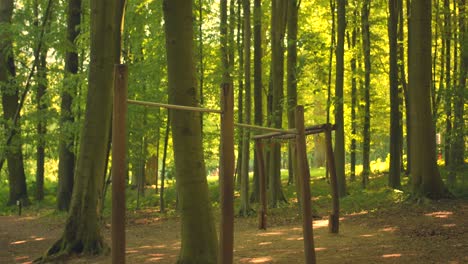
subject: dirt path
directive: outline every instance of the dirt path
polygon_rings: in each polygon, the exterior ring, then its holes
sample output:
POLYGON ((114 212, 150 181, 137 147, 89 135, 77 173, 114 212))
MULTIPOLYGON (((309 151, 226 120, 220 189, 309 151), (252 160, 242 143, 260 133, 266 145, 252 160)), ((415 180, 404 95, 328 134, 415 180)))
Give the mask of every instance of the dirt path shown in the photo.
POLYGON ((11 240, 9 236, 9 233, 7 232, 8 228, 6 223, 11 223, 12 221, 13 220, 7 218, 12 218, 10 217, 0 217, 0 263, 13 263, 13 258, 9 250, 9 243, 11 240))
MULTIPOLYGON (((328 234, 326 220, 314 220, 314 235, 318 263, 461 263, 468 263, 468 201, 442 201, 423 206, 407 205, 375 212, 364 212, 344 216, 341 223, 339 235, 328 234)), ((236 219, 234 263, 303 263, 303 245, 301 227, 298 217, 287 217, 270 216, 269 227, 267 231, 256 230, 256 218, 244 219, 236 219)), ((137 215, 129 215, 127 234, 127 263, 175 263, 180 246, 178 218, 160 218, 149 212, 141 212, 137 215)), ((47 249, 62 232, 63 219, 56 217, 22 217, 10 216, 0 218, 0 263, 30 263, 47 249)), ((69 263, 111 263, 108 255, 90 259, 75 259, 69 263)), ((109 229, 103 228, 104 237, 109 238, 109 229)))

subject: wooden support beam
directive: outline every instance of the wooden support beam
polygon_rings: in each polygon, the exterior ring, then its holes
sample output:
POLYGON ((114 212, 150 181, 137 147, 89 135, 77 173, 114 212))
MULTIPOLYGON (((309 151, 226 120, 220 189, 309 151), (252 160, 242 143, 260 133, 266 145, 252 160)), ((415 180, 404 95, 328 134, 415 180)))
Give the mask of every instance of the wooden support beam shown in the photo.
POLYGON ((126 245, 125 238, 125 177, 126 171, 125 167, 126 161, 126 121, 127 105, 126 101, 127 97, 128 66, 122 65, 115 65, 114 72, 114 92, 113 111, 112 134, 112 218, 111 230, 112 244, 112 264, 125 264, 125 249, 126 245))
POLYGON ((338 187, 336 171, 335 162, 332 145, 332 140, 331 133, 332 127, 327 125, 325 132, 326 145, 327 151, 327 159, 328 169, 330 173, 331 192, 332 196, 332 212, 329 217, 329 221, 328 225, 329 229, 329 232, 334 233, 339 233, 339 202, 338 187))
POLYGON ((267 209, 266 188, 266 183, 265 166, 263 152, 263 143, 259 140, 255 140, 256 148, 256 153, 258 165, 259 179, 260 203, 260 207, 258 215, 259 224, 257 228, 266 230, 267 209))
POLYGON ((127 100, 128 104, 143 105, 141 106, 152 107, 160 107, 169 109, 182 110, 191 111, 204 112, 213 113, 217 113, 221 114, 223 110, 210 109, 198 107, 188 106, 175 105, 171 104, 167 104, 151 102, 144 101, 130 100, 131 99, 127 100))
POLYGON ((222 108, 223 112, 221 116, 221 143, 220 172, 219 180, 220 186, 220 196, 221 212, 219 258, 218 264, 229 264, 233 263, 234 211, 234 169, 235 165, 234 148, 234 99, 233 88, 229 83, 225 83, 222 88, 221 95, 222 108))
POLYGON ((308 264, 315 264, 316 260, 314 244, 313 229, 313 222, 311 208, 310 179, 310 174, 307 159, 306 146, 304 122, 304 110, 303 106, 297 106, 295 110, 295 126, 298 132, 296 136, 297 160, 297 171, 302 184, 302 194, 301 192, 302 202, 301 204, 302 208, 303 230, 304 245, 305 263, 308 264))

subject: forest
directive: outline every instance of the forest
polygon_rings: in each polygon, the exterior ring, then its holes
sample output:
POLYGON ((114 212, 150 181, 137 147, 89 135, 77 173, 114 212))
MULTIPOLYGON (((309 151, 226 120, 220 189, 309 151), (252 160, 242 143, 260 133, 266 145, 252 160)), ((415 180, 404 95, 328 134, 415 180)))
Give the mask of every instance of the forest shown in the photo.
POLYGON ((0 87, 1 91, 0 146, 0 263, 309 263, 468 263, 468 198, 467 107, 468 35, 465 0, 193 0, 0 0, 0 87))

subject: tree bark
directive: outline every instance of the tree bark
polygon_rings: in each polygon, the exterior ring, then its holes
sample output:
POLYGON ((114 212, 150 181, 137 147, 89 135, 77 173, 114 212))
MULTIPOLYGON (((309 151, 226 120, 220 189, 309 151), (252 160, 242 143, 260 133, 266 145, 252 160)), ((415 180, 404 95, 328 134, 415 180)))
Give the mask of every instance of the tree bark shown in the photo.
MULTIPOLYGON (((250 0, 243 0, 243 12, 244 18, 243 31, 244 35, 243 42, 244 54, 245 58, 243 67, 244 71, 245 95, 244 93, 245 103, 244 107, 245 111, 245 119, 244 123, 249 124, 251 123, 251 84, 251 23, 250 0)), ((250 207, 249 192, 249 171, 250 149, 250 130, 243 130, 242 147, 242 163, 240 172, 241 182, 241 189, 240 193, 241 203, 239 213, 240 216, 247 216, 253 211, 250 207)))
POLYGON ((356 112, 358 95, 357 94, 357 55, 358 53, 356 49, 357 31, 356 27, 359 13, 357 7, 353 11, 353 17, 354 25, 352 29, 351 37, 350 42, 350 48, 352 52, 351 65, 351 75, 352 73, 351 82, 351 131, 350 162, 350 180, 355 182, 356 178, 356 160, 357 144, 356 140, 357 130, 357 117, 356 112))
MULTIPOLYGON (((18 88, 14 80, 16 76, 16 69, 14 59, 12 40, 12 35, 10 31, 12 15, 14 7, 13 0, 0 0, 0 25, 4 29, 0 33, 0 84, 2 99, 3 116, 5 120, 5 131, 12 131, 12 140, 6 149, 6 158, 8 165, 9 197, 7 205, 14 205, 18 199, 25 205, 29 203, 27 192, 26 179, 24 169, 24 165, 22 152, 21 131, 19 121, 15 127, 11 127, 8 123, 15 124, 14 120, 19 104, 18 88)), ((19 113, 17 119, 20 120, 19 113)))
MULTIPOLYGON (((405 174, 409 176, 410 167, 410 163, 409 159, 410 153, 410 140, 409 136, 410 126, 410 117, 409 110, 407 85, 406 76, 406 69, 407 67, 405 57, 405 46, 404 44, 405 26, 404 7, 403 9, 404 2, 403 0, 399 0, 399 11, 398 34, 398 52, 399 78, 399 82, 401 86, 402 100, 402 105, 404 102, 404 108, 403 110, 405 114, 406 140, 406 145, 405 143, 406 151, 406 169, 405 174)), ((403 130, 403 117, 402 121, 401 125, 402 129, 401 134, 402 142, 404 137, 403 130)), ((402 149, 402 156, 401 160, 403 165, 403 153, 404 149, 402 149)), ((401 118, 403 116, 403 112, 401 112, 401 118)), ((408 1, 407 2, 407 8, 408 6, 408 1)))
POLYGON ((60 117, 60 133, 61 133, 59 145, 59 160, 57 206, 60 211, 68 211, 72 195, 74 176, 75 160, 74 145, 74 135, 70 131, 70 127, 74 122, 74 116, 72 112, 73 97, 76 93, 78 82, 76 75, 78 72, 79 64, 77 48, 75 42, 80 32, 79 27, 81 23, 81 0, 69 0, 67 11, 67 42, 73 48, 66 52, 65 65, 65 81, 64 89, 61 96, 60 117))
MULTIPOLYGON (((271 33, 271 38, 272 60, 271 64, 272 72, 272 109, 271 118, 273 127, 278 128, 282 128, 283 99, 284 97, 283 85, 284 71, 284 39, 286 22, 287 6, 287 1, 276 0, 272 0, 271 33)), ((268 173, 270 177, 269 183, 271 196, 271 207, 277 207, 280 201, 286 202, 281 184, 281 150, 278 142, 274 142, 270 152, 269 168, 268 173)))
POLYGON ((336 58, 335 97, 336 97, 335 114, 335 123, 337 129, 335 133, 335 152, 334 150, 336 165, 336 171, 337 175, 339 196, 342 197, 346 196, 345 160, 345 149, 344 126, 344 112, 343 108, 344 96, 343 92, 344 80, 344 40, 346 25, 346 0, 337 0, 337 35, 336 58))
MULTIPOLYGON (((37 137, 36 154, 36 186, 35 199, 39 201, 43 200, 44 196, 44 176, 45 154, 45 137, 47 130, 47 118, 46 114, 47 106, 45 95, 47 88, 47 54, 48 48, 46 45, 42 45, 42 49, 35 53, 35 58, 38 62, 36 76, 35 75, 37 88, 36 97, 36 105, 38 120, 36 126, 37 137)), ((37 31, 40 32, 39 23, 39 2, 36 0, 34 3, 34 25, 37 31)), ((48 23, 41 26, 49 27, 50 23, 48 23)))
POLYGON ((67 219, 62 237, 48 250, 43 260, 47 261, 75 254, 94 255, 108 251, 100 231, 98 210, 97 206, 103 184, 103 173, 105 166, 111 121, 112 95, 114 66, 117 46, 115 36, 119 31, 120 23, 116 24, 116 2, 108 0, 102 1, 91 1, 91 12, 91 40, 90 69, 88 79, 88 94, 86 104, 85 121, 81 132, 79 149, 73 189, 73 194, 67 219))
MULTIPOLYGON (((200 114, 196 112, 190 112, 179 110, 171 110, 171 123, 175 164, 175 168, 179 198, 179 207, 182 215, 181 226, 181 247, 177 263, 217 263, 217 240, 216 233, 207 184, 200 124, 199 120, 200 114)), ((197 106, 199 102, 199 96, 196 82, 194 54, 193 47, 194 37, 192 5, 192 1, 172 0, 164 0, 163 5, 165 22, 169 100, 171 104, 190 106, 197 106)))
MULTIPOLYGON (((445 44, 445 97, 444 106, 445 116, 444 157, 445 163, 445 167, 450 170, 450 163, 451 159, 450 157, 452 142, 451 138, 452 132, 452 89, 451 58, 451 42, 452 34, 450 2, 449 0, 444 0, 444 31, 443 40, 445 44)), ((449 185, 450 183, 450 176, 449 178, 449 185)))
MULTIPOLYGON (((244 89, 244 78, 243 74, 244 62, 243 35, 244 25, 241 14, 241 10, 242 0, 238 0, 237 23, 237 39, 238 63, 238 96, 237 100, 238 104, 237 108, 238 110, 237 123, 243 123, 244 117, 244 95, 243 97, 244 89)), ((242 179, 241 175, 242 167, 243 144, 244 130, 240 129, 238 132, 238 144, 236 168, 237 179, 236 184, 240 188, 242 179)))
MULTIPOLYGON (((262 19, 261 0, 254 0, 254 32, 253 36, 254 40, 254 121, 255 125, 262 126, 263 124, 263 95, 262 90, 263 86, 262 81, 262 59, 263 55, 262 46, 262 19)), ((254 167, 253 188, 252 193, 250 198, 251 202, 259 202, 260 199, 259 194, 260 184, 259 180, 258 155, 254 155, 254 167)), ((259 152, 257 143, 255 145, 255 153, 259 152)))
MULTIPOLYGON (((330 118, 331 96, 332 76, 333 66, 333 55, 335 50, 336 40, 335 36, 336 34, 336 21, 335 16, 336 0, 330 0, 331 25, 330 44, 328 71, 327 95, 326 120, 326 123, 330 123, 330 118)), ((326 168, 325 176, 329 181, 329 169, 327 165, 326 168)))
MULTIPOLYGON (((221 143, 220 148, 219 172, 220 198, 221 210, 218 263, 232 264, 233 260, 234 231, 234 178, 233 180, 235 166, 234 147, 234 100, 233 81, 231 77, 231 71, 234 64, 234 54, 233 45, 229 48, 229 42, 233 43, 233 35, 229 36, 228 31, 233 34, 234 30, 233 25, 234 21, 233 12, 231 14, 231 24, 228 28, 227 19, 227 0, 222 0, 220 3, 220 26, 221 48, 222 74, 221 93, 221 108, 223 112, 221 116, 221 132, 220 139, 221 143)), ((231 1, 231 11, 234 11, 234 3, 231 1)))
POLYGON ((464 113, 466 82, 468 70, 468 52, 467 37, 468 35, 466 23, 466 0, 459 0, 458 3, 459 12, 458 23, 459 31, 460 55, 460 61, 458 81, 458 85, 455 86, 453 108, 454 112, 453 129, 453 144, 451 148, 451 152, 452 162, 448 177, 449 183, 452 186, 456 184, 456 175, 460 172, 464 165, 465 141, 465 134, 464 130, 465 126, 464 113))
POLYGON ((413 191, 418 195, 436 199, 444 196, 445 190, 436 162, 435 151, 435 129, 432 122, 431 101, 431 33, 431 2, 424 0, 412 0, 410 6, 411 10, 408 33, 410 37, 408 44, 409 51, 408 72, 409 82, 408 86, 411 121, 410 139, 411 141, 411 151, 410 156, 413 191))
POLYGON ((39 119, 36 128, 38 140, 36 148, 36 188, 35 199, 39 201, 44 200, 44 176, 45 154, 45 146, 46 142, 45 138, 47 131, 47 105, 45 95, 47 88, 47 67, 46 56, 47 50, 45 50, 40 52, 40 63, 39 63, 37 76, 38 80, 38 84, 36 96, 37 110, 39 119))
MULTIPOLYGON (((289 0, 288 2, 287 39, 287 86, 287 105, 288 127, 291 128, 295 128, 295 111, 297 104, 297 45, 298 23, 298 10, 299 8, 297 0, 289 0)), ((294 182, 294 168, 293 164, 296 159, 292 141, 289 142, 288 168, 289 178, 288 183, 290 184, 294 182)))
POLYGON ((391 108, 390 113, 390 164, 388 184, 392 188, 397 189, 401 187, 400 177, 401 161, 400 148, 401 142, 400 111, 400 107, 398 72, 398 48, 397 44, 398 20, 399 11, 398 0, 389 0, 388 6, 389 10, 388 28, 390 59, 390 71, 389 75, 390 87, 390 104, 391 108))
POLYGON ((362 38, 363 44, 364 66, 364 116, 363 139, 363 164, 362 181, 362 185, 365 189, 368 184, 369 180, 370 168, 370 145, 371 141, 370 134, 370 76, 371 72, 370 43, 369 15, 370 9, 370 0, 364 0, 362 4, 361 15, 362 38))

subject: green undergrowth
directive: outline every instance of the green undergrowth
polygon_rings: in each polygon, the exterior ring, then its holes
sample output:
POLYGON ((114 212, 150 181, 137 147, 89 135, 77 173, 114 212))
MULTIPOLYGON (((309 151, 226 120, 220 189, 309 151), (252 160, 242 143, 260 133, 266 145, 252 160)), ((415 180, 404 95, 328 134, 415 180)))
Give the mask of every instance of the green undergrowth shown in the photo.
MULTIPOLYGON (((392 207, 403 203, 410 202, 411 190, 408 177, 402 177, 402 190, 394 190, 387 187, 388 173, 377 170, 371 175, 369 185, 364 190, 361 185, 361 180, 358 175, 355 182, 347 181, 347 196, 340 199, 340 212, 344 214, 366 211, 373 211, 392 207)), ((155 186, 146 186, 144 194, 139 194, 137 188, 127 187, 126 192, 126 208, 129 213, 138 217, 139 213, 149 212, 156 216, 164 217, 177 216, 176 190, 175 181, 171 179, 165 182, 165 206, 166 210, 164 214, 160 213, 160 189, 156 190, 155 186)), ((330 212, 332 203, 329 183, 325 176, 325 168, 311 168, 311 189, 313 213, 315 217, 326 217, 330 212)), ((66 213, 56 211, 56 182, 45 180, 45 195, 44 200, 39 202, 34 200, 35 185, 32 181, 28 186, 31 205, 22 209, 22 214, 32 216, 65 217, 66 213)), ((268 214, 285 218, 300 218, 300 212, 297 201, 296 185, 288 183, 288 170, 282 170, 282 176, 283 190, 288 203, 279 203, 278 208, 270 208, 268 214)), ((17 215, 19 209, 15 206, 5 207, 8 197, 8 183, 3 181, 0 185, 0 215, 17 215)), ((220 195, 218 181, 218 177, 210 176, 207 178, 211 201, 214 208, 218 212, 220 195)), ((458 182, 456 187, 449 190, 458 198, 468 198, 468 180, 458 182)), ((103 214, 104 219, 110 219, 112 197, 110 185, 106 193, 103 214)), ((235 194, 235 213, 240 206, 239 191, 236 187, 235 194)), ((255 210, 260 206, 254 202, 251 207, 255 210)), ((441 174, 445 178, 446 173, 442 167, 441 174)), ((250 175, 251 181, 254 176, 250 175)))

